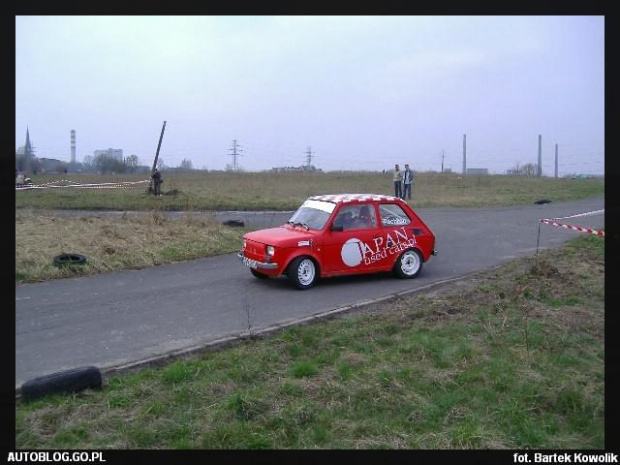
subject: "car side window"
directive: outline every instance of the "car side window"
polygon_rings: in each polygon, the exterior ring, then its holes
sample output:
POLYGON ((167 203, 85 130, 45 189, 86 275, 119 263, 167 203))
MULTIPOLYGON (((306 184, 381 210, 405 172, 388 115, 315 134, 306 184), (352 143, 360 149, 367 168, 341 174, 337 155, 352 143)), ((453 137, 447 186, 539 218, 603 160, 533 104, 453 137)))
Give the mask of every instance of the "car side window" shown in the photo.
POLYGON ((351 205, 341 208, 334 222, 334 227, 342 227, 344 231, 363 229, 376 228, 377 222, 374 206, 371 204, 362 204, 358 205, 351 205))
POLYGON ((384 227, 400 226, 407 225, 411 224, 411 220, 408 216, 400 206, 396 204, 380 204, 380 210, 381 222, 384 227))

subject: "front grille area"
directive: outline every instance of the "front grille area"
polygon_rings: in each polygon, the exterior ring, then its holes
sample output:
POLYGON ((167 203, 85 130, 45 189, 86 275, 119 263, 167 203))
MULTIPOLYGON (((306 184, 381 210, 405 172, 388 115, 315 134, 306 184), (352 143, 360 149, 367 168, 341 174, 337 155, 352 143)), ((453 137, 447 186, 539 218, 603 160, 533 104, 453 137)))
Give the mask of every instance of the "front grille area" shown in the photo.
POLYGON ((246 247, 244 251, 244 255, 248 258, 259 261, 264 262, 266 258, 265 249, 264 245, 254 241, 246 240, 246 247))

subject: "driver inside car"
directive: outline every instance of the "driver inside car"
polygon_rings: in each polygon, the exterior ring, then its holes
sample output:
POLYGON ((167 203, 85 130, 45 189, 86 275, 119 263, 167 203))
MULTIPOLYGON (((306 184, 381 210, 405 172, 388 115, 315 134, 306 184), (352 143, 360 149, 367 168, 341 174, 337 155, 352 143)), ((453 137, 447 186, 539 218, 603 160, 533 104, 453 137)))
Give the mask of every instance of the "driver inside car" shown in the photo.
POLYGON ((355 228, 370 228, 371 224, 370 211, 368 206, 362 206, 360 210, 359 215, 355 220, 355 228))

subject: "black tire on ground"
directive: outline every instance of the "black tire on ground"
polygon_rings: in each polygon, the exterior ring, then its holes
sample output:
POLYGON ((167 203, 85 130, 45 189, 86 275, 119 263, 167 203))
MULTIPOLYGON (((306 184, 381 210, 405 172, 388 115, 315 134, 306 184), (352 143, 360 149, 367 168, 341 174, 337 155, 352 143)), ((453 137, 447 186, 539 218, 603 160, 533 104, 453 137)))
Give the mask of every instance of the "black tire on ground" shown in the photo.
POLYGON ((268 276, 264 274, 253 269, 250 269, 251 274, 257 278, 262 279, 267 279, 268 277, 268 276))
POLYGON ((423 260, 419 251, 415 249, 409 249, 402 253, 395 265, 394 272, 399 278, 406 279, 410 279, 416 277, 422 269, 423 265, 423 260))
POLYGON ((75 253, 64 253, 59 255, 58 255, 53 258, 53 264, 57 266, 75 265, 86 264, 87 258, 83 255, 75 253))
POLYGON ((21 395, 24 400, 33 400, 46 395, 60 393, 71 393, 90 388, 101 388, 102 384, 102 375, 99 369, 93 366, 87 366, 55 373, 35 378, 24 383, 21 388, 21 395))
POLYGON ((244 227, 245 225, 244 221, 240 220, 229 220, 222 223, 225 225, 231 227, 244 227))
POLYGON ((310 257, 302 256, 294 259, 289 265, 287 269, 287 276, 290 282, 298 289, 303 290, 311 288, 317 282, 318 276, 318 269, 316 264, 310 257))

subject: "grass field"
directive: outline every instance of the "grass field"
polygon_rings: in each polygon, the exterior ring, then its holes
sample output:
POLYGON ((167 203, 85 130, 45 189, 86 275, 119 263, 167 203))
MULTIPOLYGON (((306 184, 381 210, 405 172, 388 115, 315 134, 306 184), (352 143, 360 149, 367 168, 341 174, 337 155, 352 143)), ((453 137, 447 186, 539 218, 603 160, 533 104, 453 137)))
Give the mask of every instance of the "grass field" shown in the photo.
MULTIPOLYGON (((114 189, 90 189, 64 188, 18 191, 15 198, 17 208, 59 209, 150 210, 156 207, 168 210, 295 210, 308 196, 322 194, 361 193, 394 194, 390 173, 368 172, 340 172, 318 173, 289 172, 277 173, 266 172, 252 173, 214 172, 199 171, 174 173, 163 171, 163 196, 156 198, 146 193, 147 184, 139 184, 132 188, 114 189)), ((567 201, 604 194, 604 179, 565 179, 498 176, 475 176, 463 177, 450 173, 416 173, 411 203, 415 207, 468 207, 530 204, 537 200, 567 201)), ((64 180, 82 183, 93 183, 130 181, 134 182, 144 180, 144 176, 130 175, 42 175, 32 177, 35 185, 64 180)))
POLYGON ((582 236, 560 248, 545 251, 537 258, 521 259, 463 281, 367 307, 363 312, 313 324, 291 328, 267 339, 250 339, 226 350, 214 351, 159 367, 107 378, 102 389, 67 395, 58 395, 26 403, 19 400, 16 405, 16 448, 21 449, 530 449, 605 449, 604 294, 604 237, 582 236))

